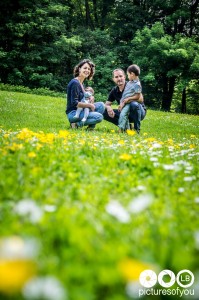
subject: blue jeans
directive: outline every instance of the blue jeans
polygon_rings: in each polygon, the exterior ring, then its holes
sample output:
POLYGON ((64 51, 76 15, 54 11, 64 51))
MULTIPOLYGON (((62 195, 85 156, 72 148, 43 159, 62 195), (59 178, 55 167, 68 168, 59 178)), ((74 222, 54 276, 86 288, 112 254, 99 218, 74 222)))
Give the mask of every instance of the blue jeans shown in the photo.
POLYGON ((95 104, 94 102, 95 110, 94 112, 90 111, 86 121, 84 122, 80 121, 83 119, 84 115, 84 111, 82 110, 81 114, 80 112, 79 118, 74 118, 75 114, 76 114, 76 110, 74 110, 67 114, 68 119, 70 123, 78 123, 76 124, 80 127, 88 125, 89 127, 94 128, 96 124, 102 121, 103 119, 103 115, 105 108, 105 106, 103 102, 96 102, 95 104))
POLYGON ((134 101, 130 103, 130 107, 129 120, 130 123, 134 123, 134 129, 138 132, 140 131, 141 121, 145 118, 146 114, 146 112, 142 105, 139 103, 135 101, 134 101))

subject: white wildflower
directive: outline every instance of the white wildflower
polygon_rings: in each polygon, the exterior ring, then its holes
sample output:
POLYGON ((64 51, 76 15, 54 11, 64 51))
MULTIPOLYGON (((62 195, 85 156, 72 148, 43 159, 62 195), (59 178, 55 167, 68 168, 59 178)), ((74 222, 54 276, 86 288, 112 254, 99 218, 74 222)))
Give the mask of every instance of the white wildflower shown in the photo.
POLYGON ((141 195, 136 198, 129 204, 129 208, 130 212, 135 213, 139 213, 146 209, 152 202, 152 196, 149 194, 145 194, 141 195))
POLYGON ((14 210, 18 215, 28 217, 31 223, 37 223, 41 218, 43 214, 43 212, 41 209, 33 200, 29 199, 24 199, 17 203, 14 209, 14 210))
POLYGON ((2 238, 0 241, 0 257, 4 259, 23 259, 32 258, 36 256, 38 252, 38 243, 36 239, 31 239, 33 238, 27 239, 22 239, 21 237, 17 236, 9 236, 11 237, 2 238))
POLYGON ((130 218, 130 216, 126 209, 118 202, 114 200, 113 201, 112 201, 106 206, 106 210, 109 214, 113 216, 121 222, 121 223, 125 223, 129 222, 130 218))
POLYGON ((127 296, 131 298, 136 299, 140 297, 144 297, 143 296, 139 296, 139 291, 141 287, 140 283, 137 281, 131 281, 129 282, 128 282, 125 289, 126 291, 127 296))
POLYGON ((42 299, 47 300, 67 300, 68 298, 66 294, 66 292, 61 284, 55 277, 48 276, 46 277, 38 277, 34 278, 27 282, 23 289, 22 293, 25 298, 25 299, 38 300, 42 299))
POLYGON ((53 205, 48 204, 44 205, 44 210, 48 212, 54 212, 56 210, 56 206, 54 205, 53 205))

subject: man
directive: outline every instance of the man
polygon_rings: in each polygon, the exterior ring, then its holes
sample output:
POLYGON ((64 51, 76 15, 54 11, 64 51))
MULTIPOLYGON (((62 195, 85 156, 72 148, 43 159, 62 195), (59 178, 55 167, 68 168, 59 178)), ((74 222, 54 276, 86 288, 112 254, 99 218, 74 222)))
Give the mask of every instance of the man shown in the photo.
MULTIPOLYGON (((120 106, 120 100, 124 91, 126 85, 125 74, 123 70, 119 68, 113 71, 113 80, 116 85, 111 91, 105 104, 105 111, 103 115, 105 120, 114 124, 118 127, 118 122, 120 114, 120 107, 117 109, 112 109, 111 105, 115 100, 120 106)), ((142 93, 138 100, 138 96, 136 94, 133 96, 125 99, 125 103, 130 103, 130 110, 129 117, 130 127, 132 130, 132 124, 130 123, 134 123, 134 129, 138 133, 140 132, 141 120, 143 120, 146 114, 146 109, 143 100, 143 98, 142 93)))

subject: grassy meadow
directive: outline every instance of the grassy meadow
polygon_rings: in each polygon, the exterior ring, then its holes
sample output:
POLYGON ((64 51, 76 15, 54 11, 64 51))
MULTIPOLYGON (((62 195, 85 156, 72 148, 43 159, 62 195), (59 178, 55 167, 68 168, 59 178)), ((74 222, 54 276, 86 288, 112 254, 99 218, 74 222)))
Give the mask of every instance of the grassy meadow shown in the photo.
MULTIPOLYGON (((143 121, 140 136, 129 130, 127 134, 118 134, 115 126, 105 121, 97 125, 95 131, 88 133, 85 129, 71 130, 65 114, 66 99, 13 92, 0 91, 0 229, 1 233, 0 244, 0 298, 16 300, 26 299, 67 300, 116 300, 145 299, 198 299, 199 267, 199 116, 185 115, 148 110, 146 117, 143 121), (144 288, 139 283, 140 272, 153 269, 156 274, 165 269, 171 270, 175 275, 182 270, 190 270, 195 276, 194 284, 189 288, 196 294, 187 296, 184 289, 175 282, 170 290, 179 288, 182 294, 150 295, 139 295, 139 290, 144 288)), ((163 288, 157 283, 154 288, 158 289, 163 288)))

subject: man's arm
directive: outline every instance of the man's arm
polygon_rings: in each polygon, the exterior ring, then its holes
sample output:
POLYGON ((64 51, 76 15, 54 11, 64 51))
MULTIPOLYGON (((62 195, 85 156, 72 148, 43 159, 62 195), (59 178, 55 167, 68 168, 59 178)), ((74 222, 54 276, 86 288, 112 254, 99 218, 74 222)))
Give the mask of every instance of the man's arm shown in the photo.
POLYGON ((140 103, 143 103, 144 101, 143 94, 141 93, 136 93, 136 94, 132 96, 125 99, 124 98, 124 102, 123 100, 124 104, 127 104, 133 102, 131 101, 136 101, 140 103))
POLYGON ((110 101, 106 101, 105 103, 105 107, 109 116, 109 117, 114 118, 115 114, 111 106, 112 104, 112 102, 110 101))

